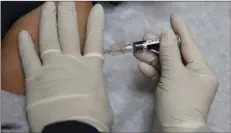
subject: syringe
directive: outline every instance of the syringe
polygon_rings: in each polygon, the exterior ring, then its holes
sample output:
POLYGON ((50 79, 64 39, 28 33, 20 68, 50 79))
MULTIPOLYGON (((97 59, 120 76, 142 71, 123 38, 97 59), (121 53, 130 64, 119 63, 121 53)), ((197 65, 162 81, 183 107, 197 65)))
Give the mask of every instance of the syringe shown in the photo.
MULTIPOLYGON (((155 38, 157 39, 146 40, 134 42, 132 44, 128 44, 121 48, 114 49, 104 50, 104 54, 119 53, 124 53, 122 54, 129 52, 138 53, 136 52, 150 51, 154 53, 159 54, 160 39, 159 38, 155 38)), ((177 40, 178 38, 178 46, 180 42, 180 39, 178 36, 177 40)))

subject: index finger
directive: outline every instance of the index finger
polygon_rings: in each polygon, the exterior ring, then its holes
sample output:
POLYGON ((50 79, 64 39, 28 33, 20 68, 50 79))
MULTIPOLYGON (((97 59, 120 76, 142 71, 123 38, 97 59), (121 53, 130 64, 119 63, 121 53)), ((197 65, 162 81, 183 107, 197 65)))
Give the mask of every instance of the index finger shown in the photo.
POLYGON ((181 53, 186 64, 198 62, 203 62, 204 64, 204 59, 202 54, 201 54, 200 50, 197 46, 195 41, 193 40, 189 31, 187 27, 182 18, 178 15, 172 15, 170 20, 171 24, 171 26, 174 32, 180 36, 181 42, 180 49, 181 47, 181 53))

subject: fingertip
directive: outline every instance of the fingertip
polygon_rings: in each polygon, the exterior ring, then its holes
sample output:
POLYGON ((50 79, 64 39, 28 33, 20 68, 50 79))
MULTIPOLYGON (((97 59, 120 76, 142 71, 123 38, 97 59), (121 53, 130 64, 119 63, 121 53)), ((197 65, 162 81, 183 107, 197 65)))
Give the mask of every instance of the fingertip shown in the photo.
MULTIPOLYGON (((29 33, 25 30, 21 30, 23 31, 20 31, 18 36, 19 46, 19 50, 23 50, 25 48, 21 48, 26 46, 28 46, 26 45, 31 44, 32 40, 29 33)), ((31 47, 33 47, 32 45, 31 47)))
POLYGON ((102 5, 101 4, 97 4, 93 7, 103 9, 102 5))
POLYGON ((180 32, 180 30, 185 28, 181 28, 186 26, 185 25, 185 24, 182 16, 178 14, 172 14, 170 18, 170 20, 171 26, 174 32, 175 33, 179 35, 180 35, 181 30, 180 32))
POLYGON ((87 26, 91 26, 91 24, 98 23, 95 25, 101 26, 96 28, 100 28, 104 26, 104 10, 102 6, 100 5, 102 4, 96 4, 91 10, 90 15, 89 13, 89 17, 88 20, 89 18, 88 23, 89 25, 87 26))
POLYGON ((170 21, 171 21, 174 22, 172 21, 182 20, 182 19, 181 15, 175 13, 170 16, 170 21))
POLYGON ((179 13, 174 13, 170 16, 170 20, 175 21, 184 21, 183 16, 183 14, 179 13))
POLYGON ((95 20, 94 16, 95 17, 99 18, 97 20, 105 21, 104 20, 104 10, 101 4, 96 4, 91 10, 91 11, 89 15, 91 20, 92 16, 95 20))
POLYGON ((25 30, 23 30, 19 32, 19 38, 22 38, 29 37, 29 33, 25 30))
POLYGON ((23 30, 19 32, 18 37, 18 42, 19 44, 18 46, 19 52, 20 57, 22 53, 23 48, 24 49, 22 45, 25 45, 25 43, 23 43, 24 38, 27 38, 28 36, 28 35, 27 31, 23 30))
POLYGON ((102 12, 104 11, 102 10, 104 10, 102 5, 100 4, 96 4, 93 8, 96 10, 98 10, 102 12))
POLYGON ((91 10, 91 11, 88 18, 88 28, 93 29, 90 27, 95 27, 97 29, 101 29, 103 28, 104 30, 104 10, 102 6, 100 5, 102 4, 96 4, 91 10))
POLYGON ((52 1, 48 1, 44 3, 42 7, 43 7, 43 10, 48 11, 55 11, 56 7, 54 2, 52 1))
POLYGON ((104 15, 104 9, 101 4, 97 4, 92 8, 92 12, 93 12, 99 15, 102 14, 100 15, 104 15))

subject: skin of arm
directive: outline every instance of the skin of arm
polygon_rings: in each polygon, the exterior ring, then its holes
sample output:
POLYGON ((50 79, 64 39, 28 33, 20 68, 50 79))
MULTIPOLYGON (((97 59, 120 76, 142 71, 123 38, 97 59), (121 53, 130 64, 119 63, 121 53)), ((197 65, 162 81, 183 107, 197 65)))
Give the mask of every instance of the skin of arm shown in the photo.
MULTIPOLYGON (((20 61, 18 50, 18 35, 21 30, 27 30, 30 34, 35 44, 36 51, 38 52, 39 45, 38 38, 38 34, 40 15, 40 7, 38 7, 20 18, 13 25, 7 33, 2 42, 2 51, 1 49, 2 55, 2 68, 1 66, 2 75, 1 79, 2 85, 2 89, 3 89, 9 92, 15 93, 20 95, 24 95, 25 93, 24 77, 20 61)), ((92 2, 83 2, 77 1, 79 2, 75 2, 76 10, 77 11, 78 25, 79 35, 81 47, 81 52, 83 52, 84 44, 85 43, 86 31, 88 16, 90 12, 92 7, 93 7, 92 2)))

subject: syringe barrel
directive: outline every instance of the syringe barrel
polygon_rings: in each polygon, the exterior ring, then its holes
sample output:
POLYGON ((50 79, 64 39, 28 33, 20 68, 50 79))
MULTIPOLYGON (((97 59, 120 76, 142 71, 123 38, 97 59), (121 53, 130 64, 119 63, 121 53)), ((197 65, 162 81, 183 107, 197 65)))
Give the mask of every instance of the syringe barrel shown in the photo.
POLYGON ((159 51, 159 41, 155 40, 146 40, 142 41, 138 41, 133 43, 133 52, 142 52, 146 50, 151 51, 155 50, 158 51, 159 51))

